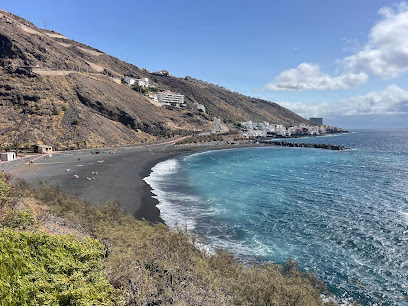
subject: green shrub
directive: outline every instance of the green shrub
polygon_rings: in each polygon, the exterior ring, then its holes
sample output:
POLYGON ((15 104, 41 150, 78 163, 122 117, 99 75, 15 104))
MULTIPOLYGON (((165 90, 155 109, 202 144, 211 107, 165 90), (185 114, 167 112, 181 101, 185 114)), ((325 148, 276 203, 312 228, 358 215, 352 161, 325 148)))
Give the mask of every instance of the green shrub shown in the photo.
POLYGON ((35 225, 35 219, 30 209, 20 210, 12 209, 8 211, 2 219, 2 225, 7 227, 14 228, 24 229, 24 230, 35 225))
POLYGON ((115 301, 114 290, 107 280, 103 271, 102 262, 105 252, 104 246, 96 240, 90 238, 79 242, 75 237, 64 235, 49 235, 42 233, 31 233, 22 231, 18 232, 10 229, 0 229, 0 300, 2 305, 113 305, 115 301))
POLYGON ((142 87, 137 84, 134 84, 132 87, 132 89, 142 94, 146 93, 147 92, 146 88, 142 87))
POLYGON ((0 204, 2 204, 8 201, 11 191, 9 186, 8 185, 5 180, 4 174, 2 173, 0 173, 0 204))
POLYGON ((80 119, 78 118, 76 118, 72 121, 72 125, 78 125, 80 123, 80 119))

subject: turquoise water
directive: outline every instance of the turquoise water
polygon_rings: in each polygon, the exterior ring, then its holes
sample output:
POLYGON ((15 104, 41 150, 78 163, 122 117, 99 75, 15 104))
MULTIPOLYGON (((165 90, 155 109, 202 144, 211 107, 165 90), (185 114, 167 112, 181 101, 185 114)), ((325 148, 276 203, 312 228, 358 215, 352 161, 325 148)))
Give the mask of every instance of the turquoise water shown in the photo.
POLYGON ((380 301, 384 304, 408 305, 408 129, 393 130, 364 130, 338 136, 306 138, 291 141, 329 143, 353 147, 350 151, 333 151, 314 149, 270 147, 214 151, 180 157, 158 164, 146 181, 152 186, 159 201, 162 217, 169 226, 186 224, 206 239, 206 243, 213 248, 226 248, 245 260, 253 258, 281 263, 291 257, 297 260, 302 269, 317 274, 340 300, 351 300, 369 304, 380 301))

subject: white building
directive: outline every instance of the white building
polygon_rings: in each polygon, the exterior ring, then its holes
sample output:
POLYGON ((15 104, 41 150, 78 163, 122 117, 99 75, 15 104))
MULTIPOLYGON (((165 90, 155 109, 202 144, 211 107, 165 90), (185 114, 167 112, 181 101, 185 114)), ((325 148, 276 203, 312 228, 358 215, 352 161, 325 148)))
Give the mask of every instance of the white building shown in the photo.
POLYGON ((149 79, 147 78, 142 78, 138 80, 138 85, 141 87, 150 87, 149 83, 149 79))
POLYGON ((14 152, 8 152, 4 153, 0 153, 0 160, 3 161, 11 161, 16 159, 16 153, 14 152))
POLYGON ((249 130, 246 132, 242 133, 243 136, 247 138, 248 138, 265 137, 266 135, 266 131, 258 130, 249 130))
POLYGON ((43 145, 38 145, 38 150, 37 148, 38 153, 43 154, 48 154, 53 152, 53 150, 51 146, 43 145))
POLYGON ((166 105, 170 105, 178 107, 183 106, 185 106, 184 101, 184 95, 179 94, 174 92, 168 91, 163 91, 165 92, 160 92, 157 94, 157 98, 159 102, 164 104, 166 105))
POLYGON ((148 98, 154 101, 158 101, 158 98, 156 94, 148 93, 147 96, 148 98))
POLYGON ((221 121, 219 118, 213 117, 214 122, 213 123, 213 133, 220 133, 222 132, 221 121))
POLYGON ((205 113, 206 110, 204 105, 202 104, 197 104, 196 106, 198 110, 205 113))
POLYGON ((130 85, 134 85, 136 81, 135 79, 127 77, 125 77, 124 80, 124 82, 130 85))

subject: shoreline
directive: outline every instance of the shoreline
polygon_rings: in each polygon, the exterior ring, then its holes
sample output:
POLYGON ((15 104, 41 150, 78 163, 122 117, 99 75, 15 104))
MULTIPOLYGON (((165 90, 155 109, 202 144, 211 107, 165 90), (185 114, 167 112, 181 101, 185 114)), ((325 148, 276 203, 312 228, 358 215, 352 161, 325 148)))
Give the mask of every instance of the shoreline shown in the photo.
POLYGON ((132 215, 137 219, 144 219, 153 223, 161 223, 167 225, 161 217, 161 213, 158 207, 159 201, 154 196, 153 189, 144 179, 152 173, 152 168, 158 164, 165 161, 176 158, 182 155, 189 155, 202 152, 221 150, 237 149, 251 147, 265 147, 261 144, 249 143, 243 143, 245 144, 233 145, 224 144, 220 145, 208 145, 210 146, 203 145, 192 147, 185 146, 171 147, 176 151, 175 153, 171 152, 168 156, 154 160, 145 164, 141 173, 142 179, 144 183, 142 197, 142 204, 138 211, 137 211, 132 215))
POLYGON ((119 201, 122 210, 138 219, 144 219, 149 222, 166 224, 160 216, 160 211, 157 207, 159 201, 154 196, 152 187, 144 181, 145 177, 149 176, 154 166, 163 161, 174 158, 180 155, 213 150, 218 150, 251 147, 262 147, 266 145, 252 143, 230 144, 206 145, 191 147, 174 146, 173 144, 164 144, 158 143, 122 148, 99 149, 84 151, 70 151, 53 153, 51 157, 45 156, 38 163, 30 164, 17 164, 6 171, 14 176, 27 181, 31 187, 39 188, 41 182, 46 182, 54 186, 59 186, 62 192, 72 196, 77 196, 82 200, 86 200, 94 204, 99 203, 103 205, 109 201, 119 201), (99 175, 92 175, 92 171, 97 171, 99 175), (93 154, 98 151, 107 154, 93 154), (96 180, 87 180, 93 176, 96 180), (75 173, 80 179, 74 178, 75 173))
POLYGON ((151 186, 143 179, 149 176, 154 166, 161 162, 174 158, 183 154, 191 154, 214 150, 236 149, 252 147, 271 147, 276 145, 263 143, 249 142, 231 144, 225 143, 220 143, 193 145, 174 145, 174 141, 162 143, 154 143, 134 146, 80 151, 72 151, 58 152, 50 157, 42 158, 39 163, 31 164, 21 164, 11 168, 8 172, 18 178, 25 179, 33 188, 38 188, 41 181, 60 187, 62 191, 69 195, 75 195, 82 200, 86 200, 94 204, 99 203, 103 205, 109 201, 119 201, 122 210, 138 219, 144 219, 152 223, 165 223, 160 215, 160 211, 157 207, 159 201, 155 198, 151 186), (93 171, 97 171, 99 175, 95 176, 95 180, 90 180, 93 171), (74 179, 74 174, 78 175, 80 179, 74 179), (103 152, 103 154, 95 154, 95 152, 103 152))

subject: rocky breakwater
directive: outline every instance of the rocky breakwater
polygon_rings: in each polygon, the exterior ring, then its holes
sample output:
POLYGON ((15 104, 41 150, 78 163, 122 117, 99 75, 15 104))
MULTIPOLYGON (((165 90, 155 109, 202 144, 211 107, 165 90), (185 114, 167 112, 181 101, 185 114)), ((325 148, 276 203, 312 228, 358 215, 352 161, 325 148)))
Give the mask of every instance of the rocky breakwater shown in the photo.
POLYGON ((265 143, 267 143, 271 145, 287 147, 291 147, 310 148, 314 148, 332 150, 346 150, 350 149, 350 148, 343 146, 328 144, 324 144, 304 143, 298 143, 279 141, 269 141, 265 143))

